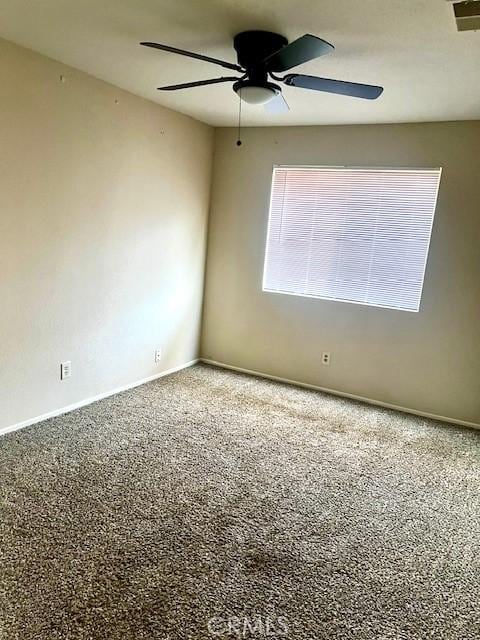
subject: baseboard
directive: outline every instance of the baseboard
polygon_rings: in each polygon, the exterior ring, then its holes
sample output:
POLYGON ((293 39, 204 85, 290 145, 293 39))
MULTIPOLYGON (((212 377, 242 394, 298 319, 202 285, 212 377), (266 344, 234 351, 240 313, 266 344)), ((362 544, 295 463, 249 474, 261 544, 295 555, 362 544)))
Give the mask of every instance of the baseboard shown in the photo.
POLYGON ((268 374, 204 358, 200 358, 201 362, 214 366, 264 378, 288 384, 308 389, 319 391, 333 395, 351 399, 369 404, 386 408, 426 418, 448 423, 476 429, 480 429, 480 424, 420 411, 413 409, 368 398, 329 388, 319 386, 268 374))
POLYGON ((192 366, 197 363, 200 359, 196 359, 151 376, 97 395, 80 401, 75 403, 26 420, 0 429, 0 436, 26 427, 60 415, 65 414, 98 401, 111 396, 147 383, 192 366))
POLYGON ((315 390, 334 395, 406 413, 439 421, 477 429, 480 429, 480 424, 416 410, 333 389, 289 379, 204 358, 199 358, 177 366, 154 375, 80 401, 75 403, 0 429, 0 436, 10 433, 43 421, 75 410, 111 396, 147 383, 190 367, 199 362, 203 362, 210 365, 297 386, 303 388, 315 390))

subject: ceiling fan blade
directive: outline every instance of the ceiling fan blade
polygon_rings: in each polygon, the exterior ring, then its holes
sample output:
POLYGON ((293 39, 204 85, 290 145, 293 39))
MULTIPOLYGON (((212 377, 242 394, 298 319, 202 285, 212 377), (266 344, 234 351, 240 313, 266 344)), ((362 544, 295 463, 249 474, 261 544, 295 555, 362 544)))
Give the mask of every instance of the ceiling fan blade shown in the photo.
POLYGON ((280 92, 276 97, 271 100, 264 105, 264 110, 268 113, 273 114, 277 114, 288 113, 290 109, 285 99, 280 92))
POLYGON ((326 54, 334 50, 334 46, 322 39, 309 34, 306 34, 272 54, 263 61, 269 71, 285 71, 326 54))
POLYGON ((236 81, 240 79, 239 77, 222 77, 218 78, 190 82, 173 85, 162 86, 157 88, 159 90, 168 91, 172 91, 176 90, 196 87, 201 86, 210 85, 219 83, 230 82, 236 81))
POLYGON ((141 42, 140 45, 165 51, 185 56, 219 65, 226 68, 238 71, 242 71, 242 68, 238 65, 200 54, 192 52, 162 44, 151 42, 141 42))
POLYGON ((298 74, 289 74, 282 79, 286 85, 319 91, 373 100, 379 97, 383 91, 383 87, 356 83, 349 82, 298 74))

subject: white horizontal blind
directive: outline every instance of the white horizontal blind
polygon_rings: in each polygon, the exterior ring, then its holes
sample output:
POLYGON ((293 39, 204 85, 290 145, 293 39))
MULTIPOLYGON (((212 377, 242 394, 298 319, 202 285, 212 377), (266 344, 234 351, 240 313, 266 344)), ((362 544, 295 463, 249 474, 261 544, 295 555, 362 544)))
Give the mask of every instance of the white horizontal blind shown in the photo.
POLYGON ((441 169, 388 169, 276 167, 273 174, 269 224, 264 271, 263 290, 345 301, 418 312, 440 177, 441 169))

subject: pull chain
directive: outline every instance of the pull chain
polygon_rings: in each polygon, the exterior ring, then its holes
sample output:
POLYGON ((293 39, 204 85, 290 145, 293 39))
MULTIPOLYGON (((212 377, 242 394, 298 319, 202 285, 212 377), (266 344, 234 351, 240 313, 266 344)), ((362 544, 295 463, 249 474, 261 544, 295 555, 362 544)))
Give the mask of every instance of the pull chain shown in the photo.
POLYGON ((241 116, 242 104, 241 95, 241 91, 240 89, 238 96, 239 94, 239 105, 238 126, 238 132, 236 145, 240 146, 242 145, 241 136, 241 116))

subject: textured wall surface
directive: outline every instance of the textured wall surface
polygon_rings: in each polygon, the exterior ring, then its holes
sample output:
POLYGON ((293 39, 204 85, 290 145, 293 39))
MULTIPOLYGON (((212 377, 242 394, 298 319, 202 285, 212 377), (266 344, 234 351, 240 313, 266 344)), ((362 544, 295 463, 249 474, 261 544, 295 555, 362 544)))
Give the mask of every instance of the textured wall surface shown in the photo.
MULTIPOLYGON (((209 236, 202 355, 214 360, 452 418, 480 423, 480 345, 477 326, 480 315, 480 261, 477 246, 480 228, 477 158, 480 145, 480 122, 401 125, 244 129, 244 146, 236 148, 234 129, 217 129, 209 236), (261 292, 261 284, 272 164, 291 164, 444 167, 420 314, 261 292), (326 349, 333 354, 330 368, 320 365, 320 353, 326 349)), ((134 382, 192 360, 198 354, 213 135, 210 128, 20 47, 0 41, 2 83, 0 87, 0 307, 0 429, 134 382), (60 382, 58 368, 63 360, 72 360, 73 378, 60 382), (161 347, 163 360, 156 365, 152 354, 161 347)))
POLYGON ((217 130, 209 237, 202 356, 221 362, 455 419, 480 423, 480 343, 478 331, 480 314, 480 261, 478 247, 480 232, 478 158, 480 147, 480 122, 425 124, 244 129, 242 148, 235 147, 236 132, 232 129, 217 130), (420 312, 414 313, 262 292, 262 276, 272 168, 273 164, 301 164, 404 167, 443 167, 442 177, 420 312), (320 364, 321 351, 330 351, 333 359, 329 368, 320 364))
POLYGON ((198 352, 213 135, 212 129, 191 119, 134 96, 84 74, 22 48, 0 40, 0 307, 0 429, 161 372, 195 358, 198 352), (58 366, 64 360, 72 360, 73 376, 60 383, 58 366), (154 363, 154 350, 162 348, 162 362, 154 363))

